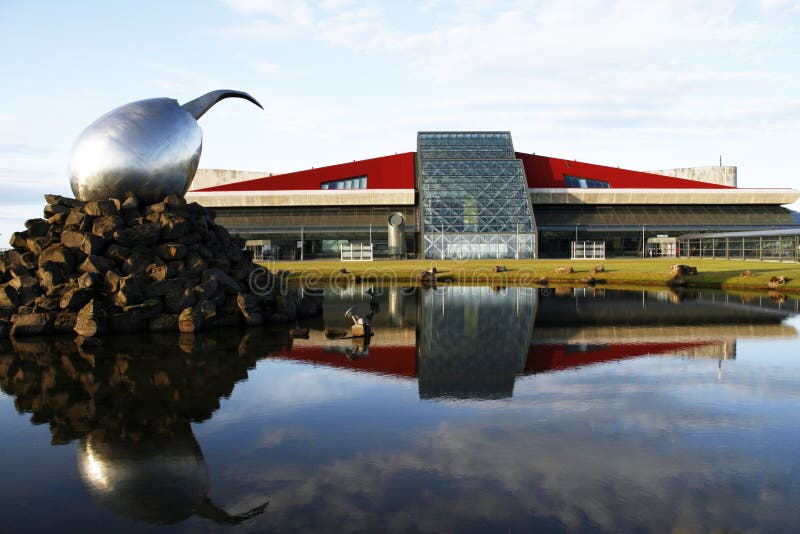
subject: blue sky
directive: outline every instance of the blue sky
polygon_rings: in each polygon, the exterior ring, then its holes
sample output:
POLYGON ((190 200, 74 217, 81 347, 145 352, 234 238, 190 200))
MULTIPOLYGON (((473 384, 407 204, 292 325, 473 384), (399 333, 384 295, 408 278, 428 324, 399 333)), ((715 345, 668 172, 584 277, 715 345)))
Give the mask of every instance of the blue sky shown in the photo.
POLYGON ((66 169, 70 147, 81 130, 104 112, 130 101, 165 95, 184 102, 215 88, 247 90, 264 104, 264 112, 243 101, 227 100, 199 120, 205 136, 201 166, 282 172, 413 150, 418 129, 510 129, 517 150, 642 170, 722 163, 738 165, 740 187, 799 187, 796 162, 800 136, 800 1, 550 1, 309 1, 240 0, 111 2, 42 2, 0 0, 0 56, 4 74, 0 88, 0 238, 4 242, 28 218, 40 216, 44 192, 70 194, 66 169))

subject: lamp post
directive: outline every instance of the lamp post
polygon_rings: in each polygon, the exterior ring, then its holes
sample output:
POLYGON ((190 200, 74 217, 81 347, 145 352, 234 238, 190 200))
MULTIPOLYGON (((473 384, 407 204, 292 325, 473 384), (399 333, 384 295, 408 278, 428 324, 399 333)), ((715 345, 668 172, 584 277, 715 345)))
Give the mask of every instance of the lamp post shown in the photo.
POLYGON ((646 253, 645 232, 645 226, 643 223, 642 228, 642 257, 644 258, 646 257, 646 253))

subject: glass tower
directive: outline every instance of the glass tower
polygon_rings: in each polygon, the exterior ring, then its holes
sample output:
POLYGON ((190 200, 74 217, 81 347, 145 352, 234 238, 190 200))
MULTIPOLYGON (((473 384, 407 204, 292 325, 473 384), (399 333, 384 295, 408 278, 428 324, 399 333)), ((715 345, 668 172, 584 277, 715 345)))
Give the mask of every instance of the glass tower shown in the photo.
POLYGON ((536 228, 522 162, 515 158, 510 132, 419 132, 418 137, 418 159, 421 195, 423 252, 425 258, 459 259, 466 258, 534 258, 536 253, 536 228))

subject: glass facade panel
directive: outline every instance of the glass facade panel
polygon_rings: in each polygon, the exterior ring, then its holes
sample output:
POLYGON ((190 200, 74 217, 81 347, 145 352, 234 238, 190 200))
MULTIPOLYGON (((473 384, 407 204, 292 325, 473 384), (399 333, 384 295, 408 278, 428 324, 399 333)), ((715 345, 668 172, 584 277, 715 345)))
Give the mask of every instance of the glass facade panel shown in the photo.
POLYGON ((426 258, 530 258, 536 255, 535 227, 522 163, 515 158, 510 135, 506 132, 421 132, 418 138, 418 151, 421 174, 421 199, 424 254, 426 258))
POLYGON ((563 176, 566 188, 610 188, 610 184, 608 182, 599 180, 583 178, 564 174, 563 176))
POLYGON ((702 253, 702 257, 706 257, 712 250, 715 258, 779 261, 798 261, 800 253, 798 246, 800 242, 800 229, 796 232, 770 235, 768 231, 760 235, 748 235, 738 236, 734 234, 725 237, 719 236, 715 237, 687 236, 679 239, 678 243, 680 256, 697 257, 702 253))
POLYGON ((367 189, 367 176, 358 176, 350 178, 325 182, 320 184, 320 189, 325 190, 359 189, 367 189))

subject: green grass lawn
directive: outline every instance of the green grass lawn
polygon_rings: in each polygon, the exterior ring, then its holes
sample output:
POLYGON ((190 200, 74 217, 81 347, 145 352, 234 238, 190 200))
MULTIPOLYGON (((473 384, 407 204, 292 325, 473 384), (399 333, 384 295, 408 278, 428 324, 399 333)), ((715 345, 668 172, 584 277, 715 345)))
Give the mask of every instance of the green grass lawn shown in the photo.
POLYGON ((578 284, 586 277, 593 276, 598 284, 621 285, 665 286, 672 277, 670 266, 679 263, 698 268, 698 275, 685 277, 688 287, 703 287, 753 289, 767 289, 770 278, 774 276, 785 276, 789 281, 780 288, 781 292, 800 292, 800 264, 754 261, 672 258, 661 259, 557 260, 413 260, 396 261, 384 260, 369 262, 316 261, 292 262, 285 261, 262 263, 273 270, 279 269, 289 271, 290 279, 311 282, 356 276, 384 283, 416 282, 418 275, 424 270, 434 266, 441 272, 439 276, 464 284, 515 285, 534 284, 541 277, 547 277, 550 284, 578 284), (559 267, 573 267, 573 274, 558 274, 554 271, 559 267), (605 273, 591 274, 590 269, 597 265, 605 266, 605 273), (491 269, 498 264, 507 268, 509 272, 493 273, 491 269), (745 270, 753 272, 751 277, 739 276, 745 270), (340 273, 343 268, 347 270, 346 274, 340 273))

